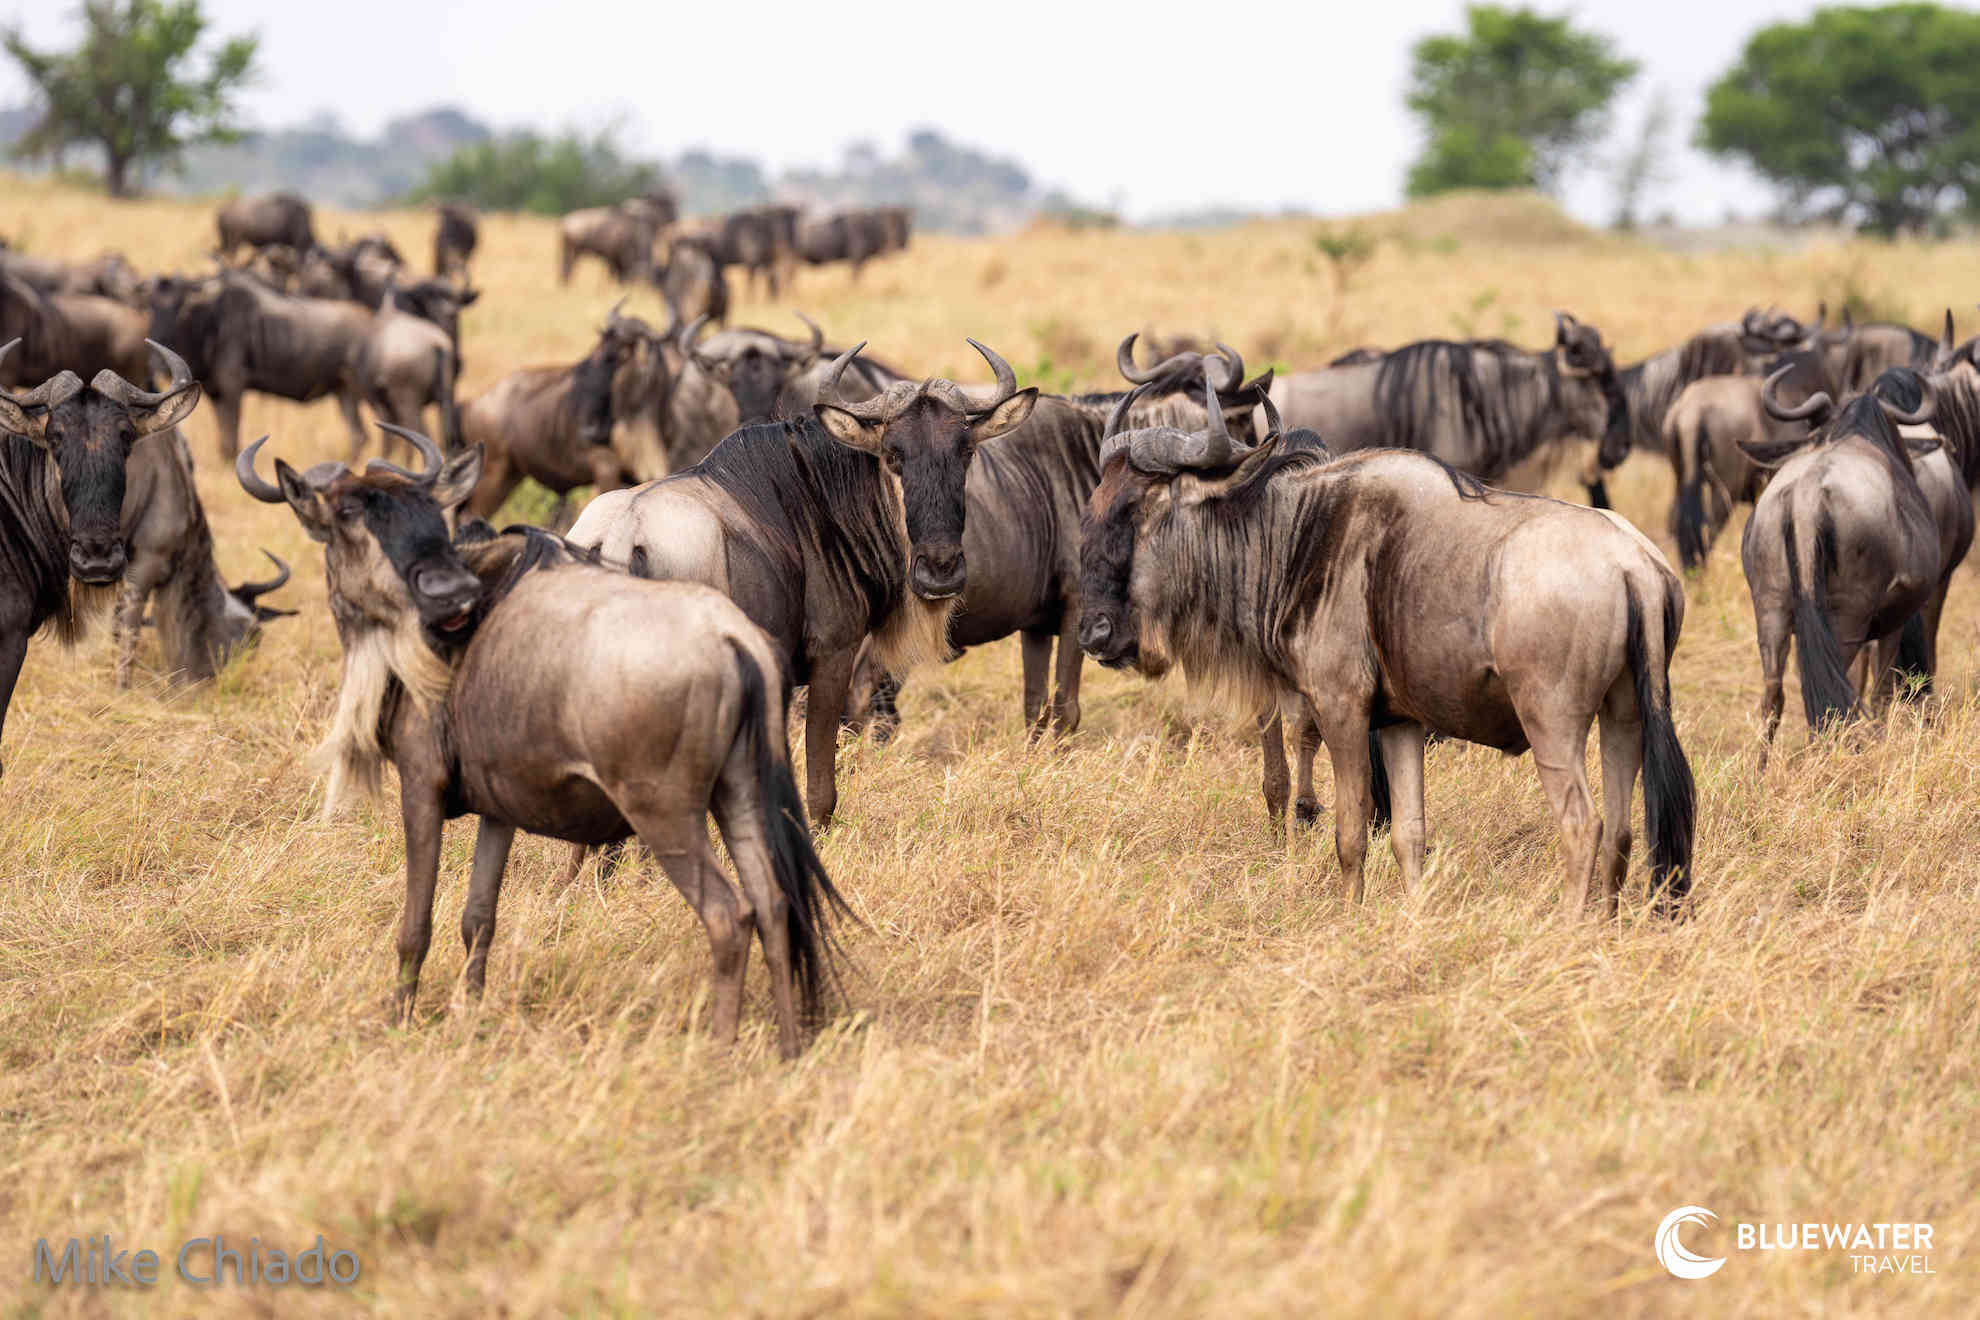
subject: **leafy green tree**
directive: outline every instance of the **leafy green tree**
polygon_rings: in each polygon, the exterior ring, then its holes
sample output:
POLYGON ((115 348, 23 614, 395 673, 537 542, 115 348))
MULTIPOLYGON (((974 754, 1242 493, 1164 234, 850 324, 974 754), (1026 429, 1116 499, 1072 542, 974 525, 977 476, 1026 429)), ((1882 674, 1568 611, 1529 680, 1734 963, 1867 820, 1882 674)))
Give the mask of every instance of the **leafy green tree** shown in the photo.
POLYGON ((1710 88, 1698 137, 1701 145, 1713 153, 1742 160, 1785 192, 1789 213, 1855 221, 1878 234, 1930 228, 1956 207, 1980 214, 1980 15, 1923 3, 1876 8, 1828 8, 1803 22, 1769 25, 1750 38, 1738 63, 1710 88))
POLYGON ((588 138, 572 131, 551 139, 528 132, 466 146, 430 168, 425 179, 409 195, 411 202, 451 197, 465 200, 489 211, 526 211, 555 216, 584 207, 607 205, 663 188, 663 176, 657 164, 628 158, 617 143, 616 133, 608 129, 588 138))
POLYGON ((81 43, 70 51, 39 51, 28 44, 18 27, 6 30, 0 41, 36 88, 42 102, 40 117, 14 148, 18 156, 58 156, 74 145, 96 145, 104 152, 106 191, 119 198, 130 193, 132 168, 150 164, 176 164, 184 148, 195 143, 236 140, 234 93, 253 77, 257 38, 250 36, 227 39, 195 69, 194 56, 208 25, 198 0, 87 0, 80 12, 84 31, 81 43))
POLYGON ((1609 105, 1618 90, 1636 75, 1637 63, 1618 55, 1606 37, 1576 29, 1567 17, 1549 17, 1529 9, 1477 4, 1468 8, 1466 32, 1425 37, 1413 48, 1411 78, 1406 104, 1424 122, 1428 138, 1424 152, 1410 170, 1406 187, 1413 198, 1458 188, 1558 188, 1565 172, 1605 130, 1609 105))

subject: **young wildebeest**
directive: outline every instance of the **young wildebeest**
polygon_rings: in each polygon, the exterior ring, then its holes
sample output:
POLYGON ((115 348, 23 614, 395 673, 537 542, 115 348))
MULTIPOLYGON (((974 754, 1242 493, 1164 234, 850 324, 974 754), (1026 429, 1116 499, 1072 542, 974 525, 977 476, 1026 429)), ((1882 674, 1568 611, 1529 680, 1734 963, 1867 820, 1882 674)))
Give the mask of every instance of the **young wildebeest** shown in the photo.
POLYGON ((157 593, 156 621, 167 674, 176 681, 193 682, 212 678, 233 652, 254 639, 263 623, 295 612, 258 605, 258 598, 284 586, 290 571, 280 559, 264 550, 279 572, 272 580, 227 588, 215 563, 213 538, 196 490, 191 452, 177 428, 139 440, 129 460, 121 523, 129 554, 114 622, 117 687, 129 687, 147 602, 157 593))
MULTIPOLYGON (((1879 642, 1868 687, 1879 704, 1890 695, 1901 630, 1930 600, 1941 577, 1941 528, 1914 472, 1906 442, 1896 425, 1926 423, 1934 410, 1929 384, 1916 410, 1902 411, 1874 392, 1855 396, 1836 409, 1827 393, 1819 393, 1788 409, 1773 394, 1784 367, 1766 382, 1762 403, 1778 421, 1811 421, 1814 429, 1804 437, 1748 449, 1755 461, 1779 466, 1743 531, 1742 560, 1753 603, 1762 671, 1763 770, 1783 710, 1783 672, 1792 637, 1808 724, 1813 732, 1857 713, 1859 704, 1848 673, 1860 650, 1879 642)), ((1921 451, 1937 446, 1937 438, 1919 441, 1921 451)))
POLYGON ((1330 752, 1335 786, 1336 844, 1349 895, 1361 899, 1370 797, 1368 734, 1377 731, 1393 794, 1392 844, 1409 890, 1419 886, 1424 852, 1423 759, 1426 731, 1519 753, 1530 748, 1562 832, 1567 905, 1614 913, 1630 850, 1629 809, 1639 768, 1645 772, 1645 817, 1659 910, 1675 914, 1690 886, 1694 783, 1672 724, 1668 668, 1685 605, 1678 580, 1651 543, 1615 513, 1498 491, 1419 452, 1372 451, 1333 460, 1311 432, 1274 435, 1252 451, 1235 447, 1213 410, 1207 431, 1154 428, 1115 435, 1106 445, 1082 540, 1080 643, 1100 662, 1158 677, 1179 661, 1190 678, 1242 693, 1262 716, 1274 708, 1316 726, 1330 752), (1597 820, 1583 767, 1588 726, 1600 718, 1605 819, 1597 820))
MULTIPOLYGON (((86 386, 73 372, 63 372, 22 395, 0 390, 0 729, 32 634, 48 622, 63 646, 74 642, 83 627, 85 603, 72 596, 71 578, 84 589, 114 587, 128 563, 121 517, 126 489, 126 462, 137 440, 180 423, 196 404, 201 390, 182 359, 155 343, 150 346, 170 375, 170 385, 158 393, 143 391, 111 371, 102 371, 86 386)), ((0 346, 0 366, 15 345, 0 346)))
MULTIPOLYGON (((1000 356, 972 340, 998 381, 986 397, 943 379, 898 383, 874 399, 818 403, 811 418, 744 427, 727 438, 701 463, 663 481, 598 497, 572 529, 571 541, 642 576, 703 582, 727 593, 772 639, 793 682, 807 685, 807 800, 813 820, 824 825, 836 806, 836 743, 857 649, 872 634, 886 669, 895 672, 946 654, 948 618, 965 586, 965 482, 977 446, 1024 422, 1038 397, 1035 389, 1018 390, 1015 374, 1000 356)), ((834 383, 862 345, 839 357, 827 379, 834 383)))
POLYGON ((467 508, 474 517, 491 518, 526 476, 562 497, 581 486, 595 486, 600 493, 639 481, 645 475, 632 468, 632 456, 613 446, 621 374, 654 369, 665 375, 660 338, 641 320, 625 317, 614 307, 595 347, 585 358, 570 366, 526 368, 513 372, 460 409, 464 443, 481 446, 487 460, 467 508))
POLYGON ((443 820, 468 813, 479 815, 471 882, 461 923, 470 993, 480 994, 506 860, 517 829, 587 844, 639 836, 704 923, 714 960, 713 1031, 723 1042, 735 1040, 751 933, 764 944, 783 1054, 800 1049, 799 1009, 813 1017, 831 953, 828 914, 843 905, 811 846, 786 753, 783 707, 789 687, 771 645, 728 598, 697 584, 643 581, 574 560, 565 542, 530 529, 452 544, 445 519, 472 491, 481 457, 473 448, 446 460, 425 436, 401 431, 427 463, 418 476, 375 459, 361 474, 333 461, 300 473, 277 460, 278 488, 254 474, 255 442, 236 464, 241 483, 257 500, 288 503, 310 536, 324 545, 331 608, 346 660, 338 705, 323 751, 332 766, 326 806, 334 806, 349 782, 373 788, 384 760, 398 769, 407 853, 407 898, 399 934, 398 1012, 410 1017, 429 938, 443 820), (711 809, 741 878, 742 902, 723 875, 706 834, 711 809))
MULTIPOLYGON (((1774 416, 1762 404, 1763 377, 1748 375, 1724 375, 1704 378, 1686 386, 1666 414, 1663 440, 1677 472, 1678 490, 1671 525, 1683 569, 1701 566, 1736 505, 1754 503, 1770 478, 1770 469, 1749 457, 1750 448, 1791 445, 1806 437, 1807 424, 1774 416)), ((1794 350, 1769 363, 1777 402, 1792 407, 1817 394, 1833 394, 1834 388, 1818 350, 1794 350)))
MULTIPOLYGON (((1416 449, 1490 483, 1516 489, 1537 487, 1574 441, 1599 441, 1600 463, 1611 467, 1627 453, 1629 409, 1610 356, 1596 329, 1558 311, 1556 344, 1536 354, 1499 341, 1425 341, 1404 346, 1374 359, 1280 378, 1272 399, 1289 426, 1317 431, 1336 453, 1377 447, 1416 449)), ((1590 491, 1591 503, 1607 504, 1599 479, 1590 491)))

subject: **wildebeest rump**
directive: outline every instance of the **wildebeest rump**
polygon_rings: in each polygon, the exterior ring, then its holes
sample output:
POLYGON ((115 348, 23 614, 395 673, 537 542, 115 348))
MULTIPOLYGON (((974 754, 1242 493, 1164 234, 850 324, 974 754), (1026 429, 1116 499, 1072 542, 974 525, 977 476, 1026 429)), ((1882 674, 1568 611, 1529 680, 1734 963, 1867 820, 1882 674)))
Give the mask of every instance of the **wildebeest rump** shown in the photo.
POLYGON ((1082 541, 1082 646, 1099 660, 1157 677, 1178 662, 1192 680, 1225 688, 1262 716, 1274 710, 1319 729, 1334 765, 1337 850, 1350 896, 1360 899, 1370 804, 1368 734, 1378 732, 1395 805, 1392 843, 1409 889, 1419 886, 1423 863, 1423 748, 1427 731, 1515 752, 1530 749, 1562 833, 1565 902, 1613 914, 1630 852, 1629 810, 1638 771, 1645 768, 1645 818, 1659 907, 1673 912, 1689 888, 1695 802, 1692 779, 1672 724, 1668 669, 1685 607, 1677 577, 1645 538, 1616 514, 1491 489, 1422 453, 1375 450, 1332 459, 1311 432, 1272 437, 1252 451, 1236 448, 1213 414, 1207 432, 1162 428, 1116 434, 1105 449, 1082 541), (1605 819, 1597 820, 1583 769, 1588 727, 1601 723, 1605 819))
MULTIPOLYGON (((0 730, 32 634, 47 623, 65 646, 79 635, 84 615, 70 582, 98 590, 116 584, 128 562, 121 519, 126 489, 126 463, 137 440, 180 423, 198 402, 200 388, 183 361, 162 346, 152 345, 171 380, 162 392, 145 392, 112 372, 101 371, 86 385, 72 372, 64 372, 19 395, 0 388, 0 730)), ((0 366, 15 346, 0 347, 0 366)))
POLYGON ((730 595, 773 640, 794 683, 807 684, 807 801, 814 821, 827 822, 836 806, 836 742, 857 648, 871 634, 889 671, 945 655, 947 619, 968 578, 963 544, 967 469, 978 445, 1022 423, 1036 402, 1036 389, 1018 390, 1015 374, 1002 357, 971 341, 992 368, 998 383, 986 397, 944 380, 897 383, 873 399, 844 402, 834 388, 859 347, 838 358, 811 418, 746 427, 729 436, 699 464, 664 480, 592 501, 570 534, 572 541, 644 576, 705 582, 730 595))
POLYGON ((787 758, 783 710, 789 686, 770 644, 727 597, 693 583, 640 581, 574 560, 566 543, 531 528, 451 542, 445 519, 473 489, 480 453, 471 448, 447 460, 417 432, 403 433, 428 462, 419 475, 375 461, 361 474, 331 462, 300 473, 277 461, 278 489, 254 474, 252 446, 236 466, 244 488, 263 501, 286 501, 312 538, 324 543, 332 610, 345 656, 344 676, 324 753, 332 765, 329 805, 350 781, 371 785, 388 759, 399 772, 408 893, 399 931, 398 1013, 410 1018, 429 937, 444 819, 470 813, 479 816, 472 874, 461 926, 470 994, 481 992, 507 855, 517 830, 588 844, 639 836, 704 923, 714 960, 713 1032, 726 1043, 736 1038, 750 937, 763 941, 782 1051, 789 1057, 801 1047, 800 1016, 814 1017, 832 953, 828 917, 843 905, 810 843, 787 758), (722 872, 706 833, 711 810, 739 872, 741 902, 722 872))
POLYGON ((239 198, 223 203, 216 214, 219 253, 224 257, 229 256, 241 245, 257 248, 282 244, 301 254, 316 246, 310 205, 295 193, 279 192, 256 196, 239 198))

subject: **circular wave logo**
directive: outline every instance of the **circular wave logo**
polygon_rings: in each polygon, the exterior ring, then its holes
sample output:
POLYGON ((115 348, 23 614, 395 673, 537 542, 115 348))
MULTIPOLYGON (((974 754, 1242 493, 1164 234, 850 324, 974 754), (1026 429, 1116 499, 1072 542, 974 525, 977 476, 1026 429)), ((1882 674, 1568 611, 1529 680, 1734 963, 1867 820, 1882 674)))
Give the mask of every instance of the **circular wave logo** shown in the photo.
POLYGON ((1702 1279, 1716 1273, 1725 1263, 1725 1257, 1707 1258, 1693 1253, 1681 1242, 1679 1228, 1687 1224, 1706 1225, 1716 1221, 1717 1215, 1700 1206, 1684 1206, 1670 1212, 1659 1225, 1655 1240, 1656 1254, 1661 1264, 1674 1276, 1686 1279, 1702 1279))

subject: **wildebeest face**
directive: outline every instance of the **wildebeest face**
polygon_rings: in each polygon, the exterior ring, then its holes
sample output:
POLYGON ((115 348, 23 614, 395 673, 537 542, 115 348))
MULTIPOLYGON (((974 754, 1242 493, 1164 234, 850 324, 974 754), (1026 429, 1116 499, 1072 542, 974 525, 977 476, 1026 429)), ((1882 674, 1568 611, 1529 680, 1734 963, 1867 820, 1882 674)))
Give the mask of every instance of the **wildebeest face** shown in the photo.
POLYGON ((22 436, 48 452, 58 479, 62 508, 68 524, 70 573, 81 583, 104 586, 121 578, 127 557, 121 518, 126 486, 126 464, 136 439, 174 426, 191 412, 201 393, 182 360, 168 352, 160 353, 173 377, 168 389, 155 393, 140 390, 106 368, 86 387, 73 372, 64 372, 23 396, 0 390, 0 429, 22 436))
POLYGON ((1564 388, 1563 396, 1573 415, 1572 434, 1600 437, 1598 461, 1611 467, 1623 461, 1629 450, 1629 407, 1611 357, 1596 328, 1584 325, 1567 313, 1557 312, 1557 361, 1564 388))
POLYGON ((1157 480, 1134 469, 1124 454, 1112 459, 1082 514, 1079 575, 1080 615, 1078 638, 1082 651, 1111 668, 1136 668, 1142 663, 1138 625, 1131 601, 1136 543, 1143 517, 1143 507, 1157 480))
POLYGON ((783 355, 751 344, 740 353, 717 365, 717 378, 726 385, 734 399, 738 410, 738 426, 774 420, 777 416, 778 404, 789 373, 787 362, 783 355))

